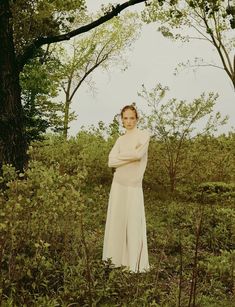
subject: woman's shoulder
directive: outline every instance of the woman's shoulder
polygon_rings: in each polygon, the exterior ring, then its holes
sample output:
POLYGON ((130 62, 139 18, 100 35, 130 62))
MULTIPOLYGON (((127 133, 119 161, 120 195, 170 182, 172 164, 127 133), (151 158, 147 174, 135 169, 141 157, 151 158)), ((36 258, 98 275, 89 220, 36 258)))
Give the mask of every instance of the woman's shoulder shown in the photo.
POLYGON ((147 129, 139 129, 138 127, 138 132, 140 136, 146 138, 150 138, 150 131, 147 129))
POLYGON ((148 138, 150 137, 150 131, 148 129, 144 129, 136 128, 133 132, 129 134, 127 133, 120 134, 118 138, 117 137, 117 141, 121 141, 126 139, 127 138, 133 137, 148 138))

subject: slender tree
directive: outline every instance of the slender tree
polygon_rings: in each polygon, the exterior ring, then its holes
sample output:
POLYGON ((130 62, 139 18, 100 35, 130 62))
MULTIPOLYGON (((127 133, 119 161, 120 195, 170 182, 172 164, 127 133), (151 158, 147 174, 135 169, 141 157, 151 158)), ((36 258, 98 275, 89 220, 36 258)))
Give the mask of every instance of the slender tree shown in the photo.
POLYGON ((66 140, 68 132, 70 117, 70 107, 78 90, 85 81, 91 84, 92 73, 99 68, 105 70, 109 69, 109 66, 114 63, 120 66, 126 65, 126 62, 123 56, 123 53, 138 36, 140 24, 138 21, 136 14, 128 13, 121 17, 115 18, 101 26, 93 30, 84 38, 74 40, 72 45, 69 45, 68 51, 64 48, 63 56, 61 58, 61 62, 59 75, 61 80, 60 84, 65 96, 64 105, 64 121, 63 134, 66 140))
POLYGON ((185 101, 179 101, 175 98, 171 99, 166 102, 163 99, 168 89, 167 87, 163 87, 158 83, 155 88, 148 92, 143 85, 142 92, 138 94, 147 101, 151 111, 150 115, 146 116, 146 119, 156 141, 159 141, 160 146, 158 149, 158 158, 161 157, 163 172, 167 174, 168 178, 168 182, 171 191, 173 193, 178 183, 188 176, 197 165, 197 160, 192 161, 190 167, 186 169, 184 167, 184 162, 188 160, 192 148, 191 143, 199 135, 206 135, 215 131, 221 125, 225 124, 227 120, 227 117, 223 118, 219 112, 213 115, 213 110, 218 95, 210 93, 207 98, 205 94, 203 94, 198 98, 189 103, 185 101), (206 120, 201 129, 196 129, 198 122, 202 119, 206 120))

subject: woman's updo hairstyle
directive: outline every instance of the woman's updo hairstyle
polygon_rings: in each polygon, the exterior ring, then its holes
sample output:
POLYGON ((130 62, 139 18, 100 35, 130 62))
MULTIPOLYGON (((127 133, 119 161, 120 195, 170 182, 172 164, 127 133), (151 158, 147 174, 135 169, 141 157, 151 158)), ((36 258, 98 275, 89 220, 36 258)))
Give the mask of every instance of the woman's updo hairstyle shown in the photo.
POLYGON ((137 110, 135 105, 137 104, 133 103, 131 105, 127 105, 122 108, 120 114, 122 119, 123 117, 123 115, 126 110, 131 110, 135 112, 136 118, 137 119, 139 118, 137 110))

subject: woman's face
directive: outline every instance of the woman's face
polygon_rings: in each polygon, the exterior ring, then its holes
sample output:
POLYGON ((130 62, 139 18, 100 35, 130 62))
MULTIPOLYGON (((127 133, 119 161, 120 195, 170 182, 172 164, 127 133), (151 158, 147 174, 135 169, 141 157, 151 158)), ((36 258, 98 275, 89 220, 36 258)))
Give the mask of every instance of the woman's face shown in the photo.
POLYGON ((123 125, 127 130, 131 130, 132 129, 136 126, 137 122, 136 114, 135 111, 131 110, 132 109, 127 109, 127 110, 123 112, 122 119, 123 125))

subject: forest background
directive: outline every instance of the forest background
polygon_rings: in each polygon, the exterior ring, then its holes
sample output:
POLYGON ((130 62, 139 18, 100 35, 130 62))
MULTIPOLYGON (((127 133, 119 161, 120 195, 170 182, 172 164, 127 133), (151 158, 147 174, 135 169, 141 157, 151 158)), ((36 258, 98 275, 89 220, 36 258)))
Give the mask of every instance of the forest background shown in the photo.
MULTIPOLYGON (((98 120, 96 125, 81 127, 76 135, 69 136, 70 124, 77 119, 72 106, 77 103, 79 91, 86 85, 92 91, 98 69, 104 73, 120 67, 123 74, 128 71, 127 56, 133 43, 137 42, 144 24, 156 23, 165 39, 180 40, 183 45, 189 38, 186 29, 196 28, 198 35, 215 49, 219 64, 204 63, 201 59, 179 65, 178 70, 220 65, 234 96, 234 31, 235 5, 230 1, 149 1, 137 12, 132 8, 98 26, 68 43, 59 42, 46 44, 39 47, 20 69, 28 47, 39 36, 41 40, 53 37, 92 22, 115 11, 115 5, 100 6, 100 12, 91 15, 85 5, 85 1, 2 1, 9 4, 13 29, 14 48, 18 58, 21 92, 23 137, 26 141, 27 157, 24 167, 13 158, 11 164, 7 159, 13 157, 3 153, 17 150, 6 139, 12 140, 11 134, 4 136, 1 129, 1 148, 0 235, 0 306, 194 306, 233 306, 235 294, 235 136, 233 128, 227 124, 230 119, 216 106, 221 97, 215 92, 205 91, 190 99, 171 97, 171 89, 155 80, 149 90, 142 75, 136 91, 137 98, 141 101, 137 106, 141 115, 139 127, 149 129, 152 135, 149 150, 149 158, 144 183, 148 243, 151 268, 149 272, 142 274, 131 274, 124 268, 114 269, 101 261, 104 230, 109 190, 113 173, 107 166, 108 153, 122 130, 119 116, 113 110, 113 119, 106 122, 98 120)), ((109 98, 109 109, 118 110, 118 105, 114 107, 109 98)), ((7 128, 2 115, 1 127, 7 128)))

